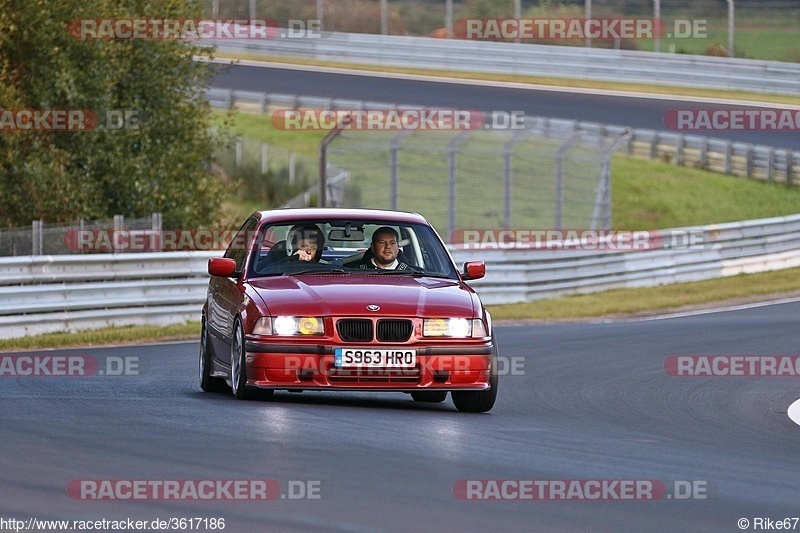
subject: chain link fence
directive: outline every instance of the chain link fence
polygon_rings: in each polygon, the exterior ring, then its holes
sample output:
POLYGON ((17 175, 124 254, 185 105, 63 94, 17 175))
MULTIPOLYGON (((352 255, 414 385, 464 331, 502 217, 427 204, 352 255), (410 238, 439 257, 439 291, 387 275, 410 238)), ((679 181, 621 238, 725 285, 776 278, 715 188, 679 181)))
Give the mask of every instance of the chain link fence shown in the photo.
MULTIPOLYGON (((138 231, 161 231, 162 227, 161 213, 153 213, 150 217, 142 218, 126 218, 121 215, 117 215, 110 219, 87 221, 80 220, 73 224, 62 225, 46 224, 39 220, 33 221, 30 227, 6 228, 0 229, 0 256, 57 255, 84 253, 98 253, 85 249, 81 246, 80 239, 81 235, 93 235, 103 231, 113 236, 113 232, 138 231)), ((125 250, 114 250, 117 252, 125 250)))
POLYGON ((382 131, 344 130, 327 148, 328 179, 345 168, 349 178, 327 186, 337 192, 327 197, 327 206, 376 208, 418 212, 447 235, 465 229, 555 229, 570 228, 609 229, 611 224, 610 157, 625 137, 602 136, 589 138, 580 132, 557 131, 538 124, 524 130, 432 131, 382 131))

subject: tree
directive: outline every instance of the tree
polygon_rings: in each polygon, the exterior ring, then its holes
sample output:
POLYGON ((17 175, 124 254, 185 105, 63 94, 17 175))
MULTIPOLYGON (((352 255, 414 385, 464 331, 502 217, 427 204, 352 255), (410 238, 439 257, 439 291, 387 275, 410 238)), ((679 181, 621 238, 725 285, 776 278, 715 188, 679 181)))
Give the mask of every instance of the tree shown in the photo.
POLYGON ((91 110, 97 112, 102 122, 109 110, 126 110, 138 123, 137 129, 78 131, 0 131, 0 225, 28 225, 33 218, 57 223, 83 218, 104 218, 116 214, 139 217, 159 211, 167 227, 191 227, 215 222, 223 186, 209 168, 216 143, 209 129, 211 111, 200 89, 207 86, 211 73, 209 64, 192 62, 193 55, 209 54, 214 50, 194 40, 80 40, 67 31, 71 20, 108 18, 189 19, 202 17, 202 4, 171 0, 0 0, 0 110, 91 110))

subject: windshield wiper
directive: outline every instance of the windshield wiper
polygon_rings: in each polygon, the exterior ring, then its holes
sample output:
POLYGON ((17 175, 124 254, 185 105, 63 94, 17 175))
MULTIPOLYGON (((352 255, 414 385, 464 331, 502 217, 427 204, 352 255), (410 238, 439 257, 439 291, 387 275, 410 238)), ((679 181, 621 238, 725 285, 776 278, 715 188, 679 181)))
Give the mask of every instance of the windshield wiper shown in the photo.
POLYGON ((370 273, 381 275, 410 275, 414 277, 424 277, 428 275, 423 271, 414 270, 410 269, 398 270, 389 270, 379 269, 376 271, 370 271, 370 273))
POLYGON ((345 274, 349 273, 343 269, 339 268, 321 268, 319 269, 314 268, 310 269, 307 269, 296 271, 283 272, 287 275, 310 274, 328 274, 330 273, 345 274))

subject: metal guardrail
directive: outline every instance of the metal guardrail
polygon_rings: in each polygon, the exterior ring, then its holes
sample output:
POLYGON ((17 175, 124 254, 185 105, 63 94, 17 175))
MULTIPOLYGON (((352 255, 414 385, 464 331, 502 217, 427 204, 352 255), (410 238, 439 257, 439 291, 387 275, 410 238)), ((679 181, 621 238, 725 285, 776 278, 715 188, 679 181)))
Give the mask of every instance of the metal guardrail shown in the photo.
POLYGON ((302 58, 326 61, 424 69, 481 72, 515 75, 620 81, 647 84, 735 90, 764 93, 800 95, 800 64, 785 62, 607 49, 429 38, 345 33, 323 33, 320 38, 278 38, 270 40, 221 40, 215 42, 219 53, 302 58))
POLYGON ((219 257, 222 252, 144 253, 12 257, 0 259, 0 334, 0 338, 10 338, 69 330, 93 329, 110 326, 156 324, 163 325, 199 319, 199 309, 205 299, 208 281, 207 262, 210 257, 219 257))
POLYGON ((460 250, 452 253, 457 260, 482 259, 487 262, 487 277, 473 283, 486 304, 516 303, 571 294, 597 292, 611 289, 643 287, 716 278, 744 273, 752 273, 800 266, 800 214, 791 216, 679 229, 674 231, 702 231, 703 249, 673 249, 665 248, 649 251, 588 253, 584 251, 460 250))
MULTIPOLYGON (((620 136, 627 131, 631 133, 626 144, 621 145, 619 150, 629 155, 667 161, 677 165, 690 166, 745 177, 795 185, 800 172, 800 151, 795 151, 688 134, 644 129, 631 129, 623 126, 543 117, 525 117, 527 127, 540 133, 544 136, 564 137, 580 131, 587 138, 602 142, 603 137, 620 136)), ((206 93, 211 106, 219 108, 239 107, 265 113, 272 107, 297 109, 302 108, 313 108, 339 110, 421 109, 420 106, 343 99, 210 88, 206 93)))
MULTIPOLYGON (((221 255, 212 251, 78 256, 44 256, 0 258, 0 297, 4 303, 0 317, 0 339, 58 331, 98 328, 111 325, 150 324, 167 324, 199 319, 201 307, 206 295, 208 258, 221 255)), ((701 231, 705 247, 701 249, 659 249, 635 252, 602 252, 542 250, 452 250, 456 262, 481 259, 487 262, 487 277, 472 283, 486 304, 514 303, 568 294, 587 293, 616 288, 642 287, 795 267, 800 266, 800 215, 679 229, 686 232, 701 231)))

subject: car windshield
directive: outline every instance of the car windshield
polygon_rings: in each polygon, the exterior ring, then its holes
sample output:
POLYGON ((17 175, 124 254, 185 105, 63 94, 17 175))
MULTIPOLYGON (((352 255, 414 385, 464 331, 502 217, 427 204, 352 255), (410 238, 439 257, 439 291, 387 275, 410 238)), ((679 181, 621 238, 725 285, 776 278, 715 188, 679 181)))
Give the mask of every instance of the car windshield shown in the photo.
POLYGON ((310 274, 373 274, 405 276, 427 276, 459 279, 449 255, 435 232, 426 224, 408 224, 377 220, 331 220, 317 219, 265 225, 259 230, 259 239, 255 242, 250 263, 250 277, 310 274))

